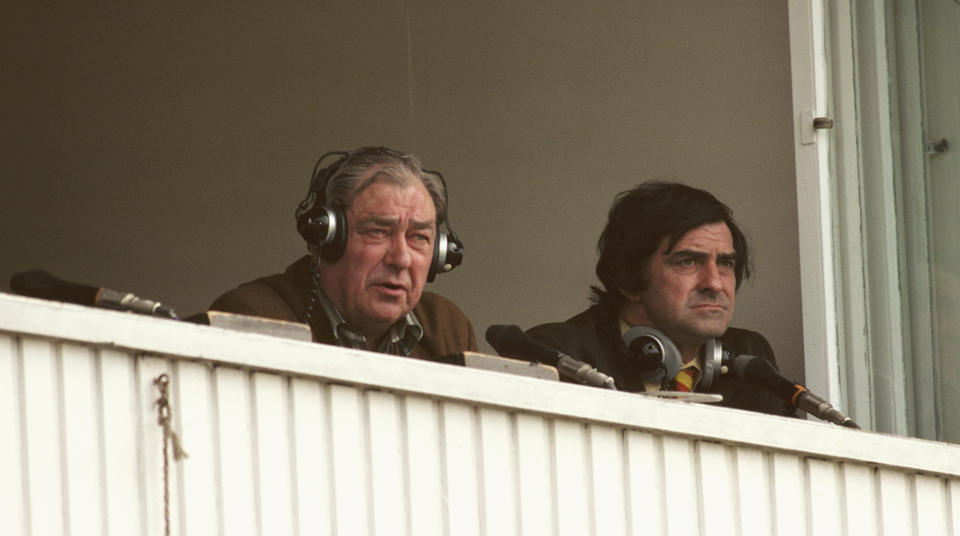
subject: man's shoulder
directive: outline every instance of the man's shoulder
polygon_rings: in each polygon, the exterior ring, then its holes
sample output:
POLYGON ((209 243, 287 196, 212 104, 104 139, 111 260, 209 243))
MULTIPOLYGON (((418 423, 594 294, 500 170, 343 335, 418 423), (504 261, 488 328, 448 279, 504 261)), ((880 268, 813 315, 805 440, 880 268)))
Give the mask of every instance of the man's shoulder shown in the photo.
POLYGON ((424 350, 428 355, 436 357, 452 354, 464 351, 476 351, 478 346, 474 329, 469 319, 461 309, 452 301, 436 293, 425 291, 412 311, 424 329, 424 350))
POLYGON ((619 346, 621 340, 616 332, 604 320, 597 306, 593 306, 562 322, 554 322, 537 325, 526 331, 529 336, 541 343, 601 369, 609 374, 617 369, 620 357, 619 346))
POLYGON ((721 336, 721 343, 725 349, 735 354, 745 354, 766 357, 770 361, 775 363, 774 352, 768 340, 761 334, 755 331, 739 328, 731 327, 721 336))
POLYGON ((599 321, 596 305, 563 321, 543 323, 535 326, 527 330, 527 334, 544 342, 551 341, 566 341, 579 338, 595 336, 599 321))
POLYGON ((274 286, 270 285, 266 280, 272 275, 243 284, 225 293, 219 297, 210 305, 209 309, 219 311, 284 320, 296 320, 296 316, 289 305, 277 291, 274 286))
POLYGON ((291 321, 300 321, 296 308, 302 309, 302 302, 305 301, 304 292, 298 285, 297 268, 304 259, 300 259, 292 265, 283 273, 269 275, 244 283, 220 296, 208 308, 214 310, 291 321))
POLYGON ((463 312, 454 302, 443 296, 429 291, 424 291, 418 303, 413 310, 418 319, 422 323, 432 323, 444 319, 448 320, 453 319, 465 321, 469 323, 469 320, 463 312))

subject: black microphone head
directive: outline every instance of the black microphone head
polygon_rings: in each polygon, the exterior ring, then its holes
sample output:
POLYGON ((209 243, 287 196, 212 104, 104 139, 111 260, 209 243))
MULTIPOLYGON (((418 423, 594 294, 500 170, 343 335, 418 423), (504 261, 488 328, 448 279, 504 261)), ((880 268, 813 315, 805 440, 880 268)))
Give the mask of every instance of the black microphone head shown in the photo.
POLYGON ((10 284, 12 290, 18 294, 26 296, 44 299, 62 301, 90 306, 95 304, 96 296, 99 289, 84 285, 63 281, 42 270, 33 270, 15 274, 11 277, 10 284))
POLYGON ((783 399, 791 402, 798 389, 796 384, 781 376, 767 360, 762 357, 746 355, 739 355, 733 358, 733 368, 735 372, 745 383, 768 388, 783 399))
POLYGON ((523 331, 516 325, 490 325, 486 331, 485 336, 488 343, 499 353, 509 340, 519 337, 524 336, 523 331))
POLYGON ((10 287, 15 293, 26 296, 46 299, 50 298, 57 280, 50 274, 43 270, 32 270, 14 274, 10 280, 10 287))
POLYGON ((515 325, 491 325, 486 332, 486 339, 500 356, 538 361, 549 365, 556 366, 561 353, 535 340, 526 334, 522 329, 515 325))

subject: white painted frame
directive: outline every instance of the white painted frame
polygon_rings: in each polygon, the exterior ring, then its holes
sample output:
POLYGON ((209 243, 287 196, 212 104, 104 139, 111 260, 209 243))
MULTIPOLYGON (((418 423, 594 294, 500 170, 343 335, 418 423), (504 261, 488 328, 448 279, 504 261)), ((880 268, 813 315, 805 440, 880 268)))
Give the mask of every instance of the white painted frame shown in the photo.
POLYGON ((829 69, 826 47, 826 26, 823 3, 819 0, 790 0, 788 4, 793 94, 797 195, 799 222, 799 239, 804 345, 805 375, 807 385, 844 412, 845 406, 841 388, 841 366, 839 355, 836 313, 838 309, 833 252, 835 247, 830 182, 830 154, 826 131, 813 129, 813 117, 826 116, 829 98, 827 82, 829 69))
POLYGON ((796 125, 796 153, 806 376, 808 385, 825 393, 828 399, 860 423, 878 431, 938 439, 933 340, 930 329, 930 277, 921 260, 929 257, 926 219, 911 215, 926 215, 926 190, 904 182, 924 178, 924 154, 914 141, 922 139, 922 93, 918 44, 918 8, 915 0, 830 1, 798 0, 790 2, 791 51, 796 125), (834 119, 831 130, 812 131, 812 118, 821 115, 834 119))

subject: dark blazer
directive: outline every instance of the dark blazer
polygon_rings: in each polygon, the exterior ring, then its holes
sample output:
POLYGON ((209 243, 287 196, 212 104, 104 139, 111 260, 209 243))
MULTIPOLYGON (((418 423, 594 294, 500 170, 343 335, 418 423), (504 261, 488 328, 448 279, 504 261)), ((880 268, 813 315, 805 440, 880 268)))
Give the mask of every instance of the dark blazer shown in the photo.
MULTIPOLYGON (((544 344, 591 365, 601 372, 613 377, 619 390, 631 392, 642 392, 646 389, 634 359, 628 355, 620 333, 619 323, 615 315, 604 313, 598 306, 594 306, 564 322, 549 323, 536 326, 527 331, 528 335, 544 344)), ((696 391, 723 395, 723 400, 716 405, 779 415, 796 416, 796 412, 786 403, 769 390, 744 384, 734 373, 730 372, 719 377, 708 390, 698 387, 696 391)), ((759 356, 766 359, 776 368, 774 353, 766 339, 757 332, 730 327, 720 339, 724 349, 736 355, 743 354, 759 356)))

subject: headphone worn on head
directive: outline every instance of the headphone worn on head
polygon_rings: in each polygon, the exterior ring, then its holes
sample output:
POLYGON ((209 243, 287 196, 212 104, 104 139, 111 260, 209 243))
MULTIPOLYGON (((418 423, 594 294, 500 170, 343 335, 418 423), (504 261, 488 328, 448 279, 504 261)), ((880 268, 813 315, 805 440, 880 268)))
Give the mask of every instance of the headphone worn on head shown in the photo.
MULTIPOLYGON (((307 196, 297 207, 295 214, 299 234, 311 245, 318 247, 320 251, 320 258, 328 262, 334 262, 343 255, 347 241, 347 222, 345 208, 338 203, 328 204, 326 198, 326 187, 330 179, 356 151, 333 151, 323 154, 318 160, 314 168, 307 196), (328 166, 321 168, 321 163, 333 154, 340 157, 328 166)), ((450 271, 462 262, 464 247, 449 223, 449 218, 446 214, 442 221, 438 221, 432 260, 427 279, 431 283, 437 274, 450 271)), ((423 169, 423 173, 429 173, 437 176, 443 185, 446 197, 446 182, 439 172, 423 169)))

